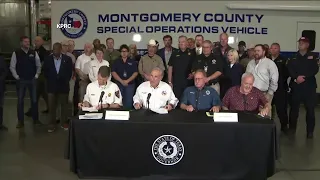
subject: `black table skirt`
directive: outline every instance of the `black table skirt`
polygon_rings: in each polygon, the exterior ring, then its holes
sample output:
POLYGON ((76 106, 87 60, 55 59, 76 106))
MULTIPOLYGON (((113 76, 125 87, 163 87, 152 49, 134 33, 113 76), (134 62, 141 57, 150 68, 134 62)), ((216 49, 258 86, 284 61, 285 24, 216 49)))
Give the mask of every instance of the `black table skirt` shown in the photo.
POLYGON ((203 179, 218 180, 264 180, 275 173, 275 161, 277 157, 277 140, 275 124, 272 120, 261 118, 255 115, 243 113, 238 113, 239 123, 214 123, 212 118, 207 117, 204 112, 198 112, 190 113, 180 110, 175 110, 166 115, 155 114, 147 111, 136 111, 130 112, 130 121, 94 120, 82 120, 74 119, 70 122, 69 137, 66 152, 66 158, 70 159, 70 167, 72 171, 78 174, 79 178, 108 178, 115 179, 119 178, 146 179, 190 179, 199 180, 203 179), (172 135, 180 139, 184 147, 184 155, 177 164, 169 166, 163 165, 156 161, 152 153, 152 146, 155 140, 162 135, 172 135))

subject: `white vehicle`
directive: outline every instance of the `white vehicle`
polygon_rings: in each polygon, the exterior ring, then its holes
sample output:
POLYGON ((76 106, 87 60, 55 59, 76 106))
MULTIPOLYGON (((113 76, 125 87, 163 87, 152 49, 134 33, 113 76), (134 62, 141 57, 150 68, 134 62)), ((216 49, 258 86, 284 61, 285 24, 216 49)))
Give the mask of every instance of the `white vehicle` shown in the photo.
POLYGON ((65 39, 74 39, 76 45, 75 49, 83 49, 85 42, 91 42, 96 38, 100 39, 103 44, 107 37, 112 37, 115 41, 115 49, 122 44, 136 44, 139 49, 145 49, 147 42, 151 39, 156 39, 162 48, 162 37, 168 34, 173 37, 173 46, 177 47, 177 40, 180 35, 185 35, 194 38, 197 34, 201 34, 207 39, 213 41, 219 41, 219 34, 225 32, 229 34, 229 45, 236 48, 239 41, 244 41, 248 44, 270 44, 277 41, 281 46, 282 54, 287 56, 297 51, 297 40, 302 36, 307 37, 311 41, 310 48, 315 52, 320 52, 320 1, 218 1, 110 1, 62 1, 52 1, 52 43, 59 42, 65 39), (56 24, 71 24, 73 28, 57 28, 56 24))

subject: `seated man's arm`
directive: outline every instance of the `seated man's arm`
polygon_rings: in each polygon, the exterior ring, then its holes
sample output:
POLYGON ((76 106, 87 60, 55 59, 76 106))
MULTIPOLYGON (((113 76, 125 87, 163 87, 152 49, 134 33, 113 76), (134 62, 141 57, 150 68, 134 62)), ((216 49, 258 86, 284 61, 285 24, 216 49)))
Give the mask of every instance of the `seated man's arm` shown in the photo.
POLYGON ((177 105, 179 101, 175 96, 173 91, 172 90, 171 86, 168 86, 167 92, 171 93, 170 94, 168 101, 168 105, 172 106, 172 109, 174 109, 177 105))
POLYGON ((258 114, 264 115, 262 116, 267 115, 268 115, 268 113, 271 107, 271 103, 268 103, 268 101, 264 94, 261 92, 257 93, 259 94, 258 97, 258 102, 259 100, 258 104, 264 108, 260 109, 260 113, 258 114))
POLYGON ((187 106, 188 100, 188 88, 184 90, 182 98, 180 104, 180 108, 184 110, 187 110, 188 104, 187 106))
POLYGON ((216 90, 212 88, 212 106, 211 104, 212 108, 209 110, 215 112, 219 112, 221 107, 221 102, 220 97, 216 90))
POLYGON ((114 99, 115 98, 113 103, 111 104, 110 104, 109 108, 120 108, 122 105, 122 96, 120 91, 117 85, 115 91, 115 95, 114 99))
POLYGON ((79 108, 86 107, 92 107, 92 105, 90 103, 89 94, 88 89, 87 87, 87 91, 85 95, 84 96, 83 102, 78 104, 79 108))
POLYGON ((229 89, 225 95, 222 100, 222 109, 225 110, 229 110, 230 102, 230 98, 232 91, 231 93, 231 89, 229 89))

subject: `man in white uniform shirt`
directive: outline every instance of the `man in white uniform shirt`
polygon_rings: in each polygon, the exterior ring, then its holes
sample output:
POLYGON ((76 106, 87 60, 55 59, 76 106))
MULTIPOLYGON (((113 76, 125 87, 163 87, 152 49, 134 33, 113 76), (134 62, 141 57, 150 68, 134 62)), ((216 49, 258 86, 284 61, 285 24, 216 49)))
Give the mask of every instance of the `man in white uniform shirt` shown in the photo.
POLYGON ((169 111, 175 108, 178 102, 178 100, 175 96, 170 85, 162 81, 161 81, 163 77, 163 73, 162 69, 158 68, 154 68, 151 72, 149 81, 144 82, 137 88, 136 93, 133 98, 134 104, 135 109, 145 108, 146 109, 159 110, 157 109, 163 108, 167 109, 169 111))
POLYGON ((84 54, 80 55, 77 60, 75 64, 75 70, 78 75, 80 79, 79 84, 79 102, 81 102, 83 100, 85 92, 86 92, 86 88, 89 83, 88 70, 84 67, 86 67, 85 64, 90 61, 96 59, 96 57, 94 53, 93 52, 93 45, 90 43, 86 43, 84 47, 84 54))
MULTIPOLYGON (((93 60, 88 62, 85 64, 85 68, 88 73, 89 78, 91 82, 93 82, 97 80, 97 78, 98 72, 101 66, 105 66, 110 67, 109 64, 109 62, 103 59, 104 53, 102 48, 101 47, 97 47, 95 50, 95 53, 96 59, 93 60)), ((109 81, 111 80, 111 76, 109 74, 109 81)))
POLYGON ((83 103, 79 103, 79 108, 86 107, 94 107, 98 109, 101 109, 101 104, 103 109, 112 108, 110 109, 120 108, 122 105, 122 96, 120 91, 117 85, 114 83, 108 80, 110 73, 110 68, 106 66, 101 66, 98 72, 98 76, 97 80, 91 83, 87 86, 86 93, 83 100, 83 103), (102 97, 102 102, 103 103, 99 103, 102 92, 104 92, 104 94, 102 97))
MULTIPOLYGON (((260 44, 259 44, 255 46, 254 51, 254 55, 255 59, 250 61, 247 66, 246 71, 246 72, 251 73, 254 75, 255 80, 253 86, 255 87, 264 93, 271 107, 271 105, 274 93, 277 90, 278 86, 278 82, 279 74, 278 69, 275 63, 271 60, 265 56, 265 49, 264 45, 260 44)), ((271 116, 271 108, 270 109, 268 116, 272 117, 271 116)))

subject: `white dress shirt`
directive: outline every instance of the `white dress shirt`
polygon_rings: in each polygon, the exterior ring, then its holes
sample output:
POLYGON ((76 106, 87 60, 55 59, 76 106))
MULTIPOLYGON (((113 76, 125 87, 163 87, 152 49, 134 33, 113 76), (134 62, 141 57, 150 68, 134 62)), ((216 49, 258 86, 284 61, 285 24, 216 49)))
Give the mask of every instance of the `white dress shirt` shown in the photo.
POLYGON ((96 59, 96 57, 94 53, 93 53, 89 56, 88 56, 85 54, 80 55, 76 61, 75 66, 76 69, 80 69, 84 74, 86 70, 85 69, 85 64, 90 61, 96 59))
POLYGON ((202 47, 198 47, 200 48, 196 47, 196 51, 195 49, 196 53, 199 51, 199 55, 202 54, 202 47))
POLYGON ((273 95, 276 90, 277 90, 278 86, 278 82, 279 74, 278 69, 276 65, 273 61, 268 58, 264 57, 265 58, 260 59, 257 65, 255 60, 251 60, 248 64, 246 70, 246 72, 252 73, 254 75, 255 81, 254 79, 254 84, 253 86, 264 92, 268 91, 268 94, 273 95))
MULTIPOLYGON (((96 59, 91 61, 90 61, 85 64, 85 69, 87 69, 90 81, 93 82, 97 80, 98 72, 101 66, 105 66, 109 67, 109 62, 105 60, 103 60, 100 62, 96 59)), ((108 80, 110 81, 111 79, 111 75, 110 75, 108 80)))
POLYGON ((149 101, 149 109, 159 109, 164 107, 169 104, 173 105, 173 108, 175 108, 178 102, 178 100, 175 96, 172 90, 171 86, 164 82, 160 81, 159 85, 155 88, 151 87, 150 82, 151 81, 146 81, 139 85, 133 98, 134 104, 136 103, 140 103, 143 107, 144 108, 148 108, 147 98, 149 93, 151 94, 149 101))
POLYGON ((84 97, 84 102, 86 101, 88 102, 94 107, 99 105, 99 99, 102 91, 106 92, 105 93, 102 99, 102 104, 120 104, 118 105, 122 106, 122 96, 118 86, 114 83, 110 81, 107 82, 107 85, 100 86, 98 83, 98 81, 94 81, 87 86, 86 93, 84 97))

